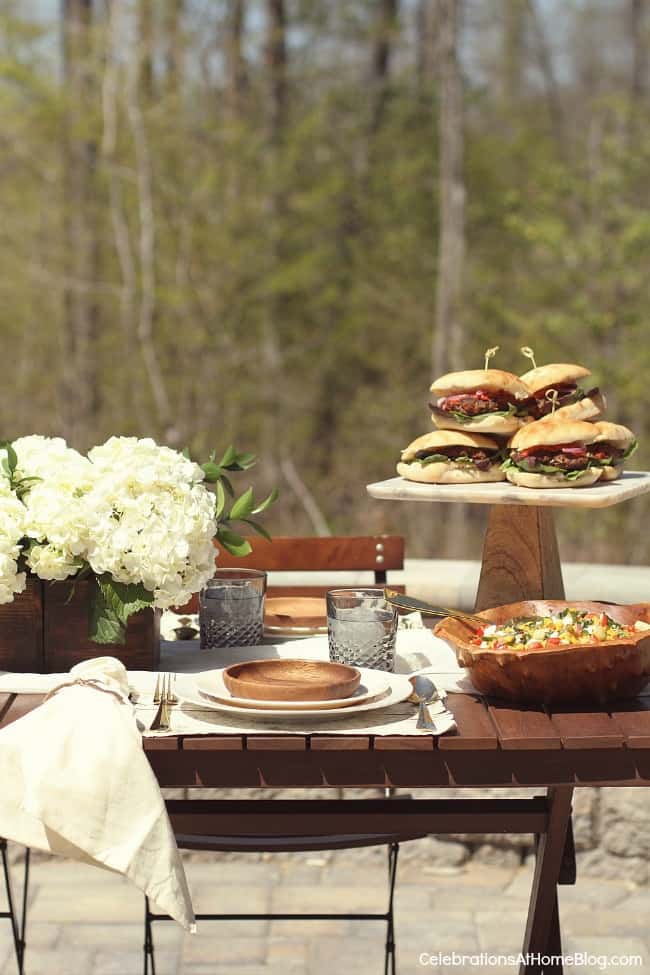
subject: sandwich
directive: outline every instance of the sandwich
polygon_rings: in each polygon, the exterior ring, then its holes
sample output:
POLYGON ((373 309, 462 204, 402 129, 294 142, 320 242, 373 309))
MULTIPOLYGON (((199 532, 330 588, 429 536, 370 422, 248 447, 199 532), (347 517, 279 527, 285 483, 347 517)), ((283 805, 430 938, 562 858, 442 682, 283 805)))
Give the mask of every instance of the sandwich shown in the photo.
POLYGON ((397 468, 397 473, 408 480, 429 483, 474 483, 506 480, 501 467, 503 455, 500 445, 494 440, 485 436, 453 430, 436 430, 419 437, 403 450, 397 468))
POLYGON ((514 374, 496 369, 464 371, 446 374, 435 381, 429 389, 436 399, 430 405, 433 421, 438 428, 510 436, 521 426, 522 421, 517 414, 521 402, 529 397, 530 393, 525 384, 514 374))
POLYGON ((602 471, 601 480, 606 481, 617 479, 621 475, 623 468, 623 462, 636 450, 638 443, 633 433, 625 426, 605 421, 601 421, 593 424, 598 435, 588 449, 592 464, 599 466, 602 471))
POLYGON ((554 418, 565 420, 587 421, 597 419, 604 411, 606 407, 605 400, 598 387, 585 389, 580 385, 581 381, 590 375, 590 371, 580 365, 561 363, 556 363, 534 368, 523 374, 520 379, 529 390, 529 395, 524 405, 525 412, 530 420, 539 420, 552 413, 553 409, 552 401, 546 394, 551 390, 556 390, 558 394, 554 418))
POLYGON ((595 424, 582 421, 559 420, 554 418, 529 423, 523 426, 508 442, 509 454, 502 466, 508 480, 515 485, 533 488, 585 487, 593 484, 601 477, 603 468, 591 458, 590 449, 598 437, 598 431, 595 424))

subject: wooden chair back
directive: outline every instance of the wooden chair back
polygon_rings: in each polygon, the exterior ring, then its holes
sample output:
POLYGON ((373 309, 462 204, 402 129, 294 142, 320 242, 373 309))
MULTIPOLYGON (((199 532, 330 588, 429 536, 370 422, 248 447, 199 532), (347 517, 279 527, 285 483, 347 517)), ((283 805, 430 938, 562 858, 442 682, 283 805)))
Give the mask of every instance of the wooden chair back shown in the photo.
MULTIPOLYGON (((270 542, 257 536, 249 538, 253 551, 247 557, 234 557, 214 543, 218 550, 216 566, 220 568, 256 568, 271 572, 332 572, 332 582, 328 585, 311 585, 304 581, 283 585, 270 585, 268 595, 323 595, 337 584, 336 573, 346 571, 368 571, 368 581, 359 584, 373 586, 383 586, 387 581, 387 572, 401 570, 404 562, 404 540, 402 536, 377 535, 372 536, 350 536, 320 537, 278 536, 270 542)), ((183 608, 183 612, 198 612, 198 600, 196 596, 183 608)), ((398 590, 403 591, 403 586, 394 586, 398 590)))

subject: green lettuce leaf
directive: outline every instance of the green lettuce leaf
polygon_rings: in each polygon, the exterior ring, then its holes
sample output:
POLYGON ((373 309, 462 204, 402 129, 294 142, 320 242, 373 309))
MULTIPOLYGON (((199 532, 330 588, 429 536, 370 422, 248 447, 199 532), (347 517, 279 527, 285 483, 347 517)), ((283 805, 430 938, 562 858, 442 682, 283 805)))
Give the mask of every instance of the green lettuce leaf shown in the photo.
POLYGON ((623 459, 626 459, 632 455, 637 449, 639 445, 637 440, 635 438, 625 451, 623 455, 623 459))
POLYGON ((446 415, 454 417, 460 423, 466 424, 489 417, 499 416, 504 417, 510 417, 516 414, 517 408, 514 404, 510 404, 506 410, 496 411, 490 411, 472 416, 459 411, 449 410, 441 411, 446 415))
POLYGON ((584 470, 570 471, 566 472, 547 464, 540 464, 532 465, 527 463, 525 458, 518 462, 514 462, 510 456, 501 464, 501 470, 506 471, 509 469, 518 469, 528 473, 534 473, 559 474, 571 480, 575 480, 584 475, 588 469, 584 470))

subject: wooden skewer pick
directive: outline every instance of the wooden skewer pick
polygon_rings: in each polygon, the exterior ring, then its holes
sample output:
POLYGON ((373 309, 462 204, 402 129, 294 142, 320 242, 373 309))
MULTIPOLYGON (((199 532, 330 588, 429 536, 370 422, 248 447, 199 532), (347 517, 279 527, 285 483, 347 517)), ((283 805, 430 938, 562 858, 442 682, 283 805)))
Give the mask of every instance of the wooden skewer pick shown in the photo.
POLYGON ((537 368, 536 365, 535 357, 533 349, 529 347, 521 347, 520 352, 525 356, 532 362, 533 368, 537 368))
POLYGON ((549 388, 545 393, 545 398, 551 402, 552 406, 551 412, 551 416, 553 416, 557 407, 559 397, 559 393, 557 389, 549 388))
POLYGON ((488 348, 485 352, 484 365, 484 369, 487 371, 488 367, 489 360, 495 356, 500 347, 496 346, 497 347, 488 348))

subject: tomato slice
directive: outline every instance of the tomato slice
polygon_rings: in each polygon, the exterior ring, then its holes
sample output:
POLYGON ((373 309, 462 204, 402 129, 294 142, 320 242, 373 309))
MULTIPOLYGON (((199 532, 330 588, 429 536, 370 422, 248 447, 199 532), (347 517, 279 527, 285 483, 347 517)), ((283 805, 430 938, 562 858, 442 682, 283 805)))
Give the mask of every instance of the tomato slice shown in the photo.
POLYGON ((562 452, 577 456, 587 455, 587 451, 584 446, 576 444, 567 443, 567 444, 546 445, 534 446, 521 450, 520 453, 525 456, 537 453, 558 453, 562 452))

